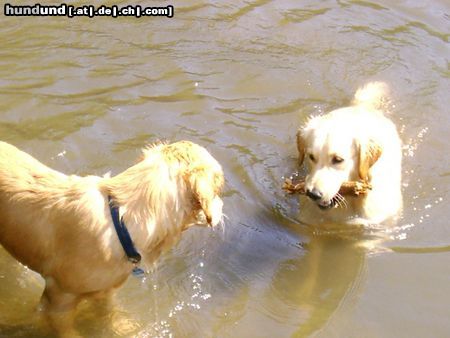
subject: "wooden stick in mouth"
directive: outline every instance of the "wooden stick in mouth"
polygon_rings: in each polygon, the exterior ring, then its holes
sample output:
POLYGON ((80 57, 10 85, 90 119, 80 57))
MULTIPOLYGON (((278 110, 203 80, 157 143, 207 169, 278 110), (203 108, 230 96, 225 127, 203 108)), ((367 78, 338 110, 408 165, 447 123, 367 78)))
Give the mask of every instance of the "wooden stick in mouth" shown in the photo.
MULTIPOLYGON (((367 182, 363 181, 345 181, 341 186, 339 192, 342 195, 358 196, 367 194, 372 188, 371 184, 367 182)), ((306 194, 305 183, 305 179, 303 178, 296 179, 295 183, 291 178, 287 178, 283 184, 281 188, 290 194, 306 194)))

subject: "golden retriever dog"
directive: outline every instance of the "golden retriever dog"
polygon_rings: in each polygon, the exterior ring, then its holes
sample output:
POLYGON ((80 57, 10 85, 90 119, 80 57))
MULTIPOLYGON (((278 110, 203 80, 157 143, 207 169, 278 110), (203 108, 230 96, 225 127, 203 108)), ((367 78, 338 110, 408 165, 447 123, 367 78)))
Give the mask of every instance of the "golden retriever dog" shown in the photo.
POLYGON ((387 101, 387 86, 380 82, 372 82, 357 90, 351 106, 334 110, 327 114, 312 118, 297 133, 297 142, 300 164, 306 162, 309 171, 305 182, 306 196, 300 196, 300 221, 313 225, 336 224, 377 224, 389 219, 394 219, 402 207, 401 180, 401 165, 402 155, 401 142, 396 127, 383 111, 387 101), (356 196, 342 196, 338 192, 342 182, 362 180, 370 183, 373 187, 366 195, 356 196))
POLYGON ((0 242, 8 252, 23 264, 42 275, 45 280, 45 288, 41 300, 42 307, 52 327, 62 336, 76 336, 73 326, 74 309, 81 299, 105 294, 124 283, 135 265, 127 257, 114 226, 109 201, 113 203, 128 231, 136 250, 140 253, 146 262, 153 262, 163 251, 168 249, 176 243, 182 231, 199 222, 215 227, 222 219, 222 201, 219 196, 224 182, 222 166, 202 147, 186 140, 171 144, 159 144, 145 148, 140 162, 114 177, 80 176, 68 176, 49 168, 28 154, 7 143, 0 142, 0 242))

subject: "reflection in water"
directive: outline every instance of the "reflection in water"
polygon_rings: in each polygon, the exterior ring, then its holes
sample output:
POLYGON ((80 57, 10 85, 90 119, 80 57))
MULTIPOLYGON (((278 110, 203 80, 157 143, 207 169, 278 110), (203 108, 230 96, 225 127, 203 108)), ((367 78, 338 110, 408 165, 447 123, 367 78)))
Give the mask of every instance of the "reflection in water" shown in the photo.
POLYGON ((295 315, 299 317, 298 328, 292 335, 299 337, 308 336, 321 328, 330 318, 337 309, 345 301, 347 307, 357 295, 359 283, 363 277, 366 253, 364 248, 354 239, 345 238, 333 234, 328 235, 312 235, 309 242, 305 246, 305 255, 300 258, 287 260, 281 264, 273 279, 271 294, 267 296, 271 298, 275 296, 295 310, 295 315))

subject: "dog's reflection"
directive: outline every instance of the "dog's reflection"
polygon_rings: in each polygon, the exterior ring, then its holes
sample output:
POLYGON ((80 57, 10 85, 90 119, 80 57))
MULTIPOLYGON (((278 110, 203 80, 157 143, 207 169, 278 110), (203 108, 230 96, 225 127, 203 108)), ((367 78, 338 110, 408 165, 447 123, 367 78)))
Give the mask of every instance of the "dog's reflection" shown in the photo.
POLYGON ((284 304, 288 304, 292 311, 289 322, 295 328, 292 334, 296 337, 308 336, 320 329, 330 318, 337 309, 352 301, 359 291, 359 285, 364 275, 367 248, 364 244, 365 240, 359 236, 328 233, 317 234, 313 233, 309 235, 310 241, 304 244, 305 254, 299 258, 287 260, 281 263, 274 277, 272 286, 276 296, 284 304))

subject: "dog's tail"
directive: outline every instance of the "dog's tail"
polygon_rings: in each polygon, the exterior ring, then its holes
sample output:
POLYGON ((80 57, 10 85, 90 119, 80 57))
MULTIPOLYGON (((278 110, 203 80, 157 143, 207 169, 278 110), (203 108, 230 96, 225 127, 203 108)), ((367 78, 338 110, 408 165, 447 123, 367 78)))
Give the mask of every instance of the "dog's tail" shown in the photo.
POLYGON ((365 107, 369 109, 382 110, 386 110, 389 101, 388 99, 389 89, 386 83, 380 82, 370 82, 365 85, 357 90, 353 100, 351 104, 365 107))

